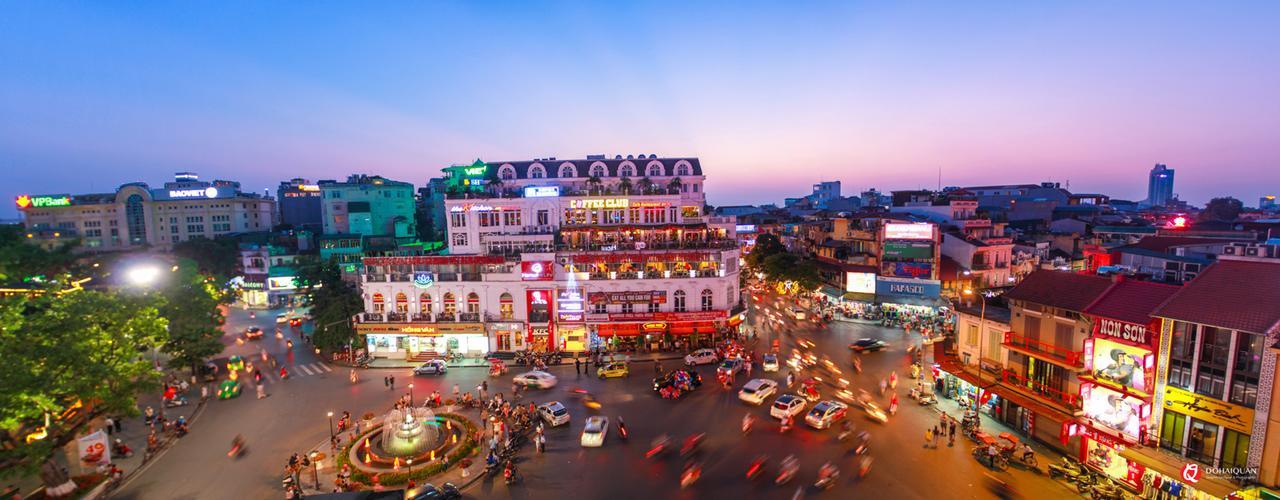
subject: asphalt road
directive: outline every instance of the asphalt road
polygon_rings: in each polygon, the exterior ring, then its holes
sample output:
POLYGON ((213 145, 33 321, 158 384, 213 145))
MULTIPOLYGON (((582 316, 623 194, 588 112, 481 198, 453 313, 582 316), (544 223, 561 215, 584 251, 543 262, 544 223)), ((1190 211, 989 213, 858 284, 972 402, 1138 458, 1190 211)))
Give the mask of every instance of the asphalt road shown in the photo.
MULTIPOLYGON (((809 338, 817 344, 816 351, 839 363, 855 386, 874 393, 880 377, 895 369, 902 380, 899 412, 886 424, 873 423, 851 409, 852 422, 871 431, 874 463, 868 476, 860 481, 853 479, 853 458, 836 439, 837 430, 816 431, 801 424, 785 435, 779 433, 777 421, 768 417, 767 404, 756 408, 738 400, 736 392, 747 378, 740 374, 732 392, 716 386, 713 366, 699 367, 706 384, 680 401, 664 400, 651 391, 652 363, 636 363, 629 378, 604 380, 576 374, 572 365, 550 368, 560 379, 555 389, 531 391, 522 403, 560 400, 571 410, 572 423, 548 430, 548 452, 538 455, 530 445, 521 450, 519 463, 524 482, 508 487, 500 481, 480 480, 464 493, 473 498, 679 498, 712 497, 791 498, 799 487, 804 495, 841 496, 853 494, 886 498, 991 498, 982 481, 987 470, 969 456, 971 444, 958 436, 955 447, 923 448, 924 429, 939 421, 936 407, 922 407, 906 397, 908 356, 905 349, 908 340, 901 330, 837 321, 820 332, 810 324, 780 328, 759 327, 761 352, 776 335, 788 353, 797 337, 809 338), (701 456, 703 478, 684 491, 677 484, 685 461, 674 456, 651 461, 643 457, 652 439, 666 433, 678 439, 699 431, 708 434, 701 456), (584 407, 570 390, 581 386, 602 402, 601 415, 625 417, 632 439, 622 442, 612 426, 603 448, 585 450, 578 443, 585 417, 595 412, 584 407), (847 343, 865 336, 889 341, 889 349, 864 356, 863 374, 853 375, 847 343), (799 475, 786 486, 774 486, 771 481, 780 459, 793 453, 802 461, 799 475), (828 460, 840 466, 842 475, 833 489, 822 493, 812 488, 819 466, 828 460), (764 478, 748 482, 743 475, 752 458, 763 453, 771 457, 764 478), (743 414, 757 415, 756 429, 746 437, 739 430, 743 414)), ((296 357, 293 377, 282 382, 273 374, 267 385, 270 397, 259 401, 248 384, 240 399, 213 402, 189 435, 113 497, 138 499, 275 498, 281 495, 280 480, 286 459, 292 452, 304 452, 328 441, 327 411, 385 412, 413 380, 417 400, 438 389, 448 397, 454 384, 472 391, 481 380, 489 380, 490 392, 511 392, 510 376, 489 378, 484 368, 454 368, 447 375, 413 377, 408 369, 361 371, 362 380, 353 386, 342 368, 325 371, 294 334, 296 357), (249 453, 237 461, 225 456, 233 435, 244 434, 249 453), (383 386, 383 376, 396 375, 396 390, 383 386)), ((227 330, 237 332, 254 322, 269 332, 263 341, 237 346, 229 333, 227 354, 252 355, 262 348, 284 359, 284 341, 272 337, 274 311, 250 320, 244 311, 231 310, 227 330)), ((1012 469, 995 474, 1030 498, 1062 498, 1075 496, 1072 490, 1043 476, 1012 469)), ((787 369, 764 375, 757 364, 753 377, 767 376, 783 384, 787 369)), ((953 402, 943 401, 942 409, 959 414, 953 402)), ((756 326, 760 317, 753 304, 750 322, 756 326)))

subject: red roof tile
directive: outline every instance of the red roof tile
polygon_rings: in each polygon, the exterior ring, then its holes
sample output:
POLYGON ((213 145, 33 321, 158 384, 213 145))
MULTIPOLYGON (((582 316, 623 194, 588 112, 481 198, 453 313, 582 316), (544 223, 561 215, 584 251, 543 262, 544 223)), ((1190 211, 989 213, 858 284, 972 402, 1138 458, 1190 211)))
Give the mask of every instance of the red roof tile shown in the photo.
POLYGON ((1267 262, 1220 259, 1195 278, 1156 309, 1154 316, 1261 334, 1267 333, 1280 322, 1280 262, 1267 262))
POLYGON ((1139 281, 1121 278, 1121 281, 1116 282, 1092 305, 1087 308, 1084 313, 1136 324, 1146 324, 1150 322, 1152 312, 1170 297, 1180 290, 1179 286, 1139 281))
POLYGON ((1109 288, 1112 280, 1101 276, 1049 270, 1037 270, 1023 279, 1021 283, 1004 294, 1006 298, 1040 304, 1078 312, 1082 312, 1109 288))

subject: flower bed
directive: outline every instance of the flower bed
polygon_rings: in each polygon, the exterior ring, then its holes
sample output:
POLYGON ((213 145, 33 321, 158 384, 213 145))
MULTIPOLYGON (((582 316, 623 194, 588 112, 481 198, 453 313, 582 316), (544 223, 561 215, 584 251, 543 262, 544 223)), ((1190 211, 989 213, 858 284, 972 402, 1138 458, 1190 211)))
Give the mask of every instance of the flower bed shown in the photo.
MULTIPOLYGON (((416 480, 425 479, 443 472, 452 466, 475 453, 478 445, 474 438, 477 431, 475 424, 468 419, 460 415, 451 413, 439 413, 436 417, 451 420, 461 425, 463 429, 461 443, 453 448, 443 459, 438 459, 429 464, 413 468, 411 476, 407 466, 403 472, 381 473, 377 474, 380 485, 399 485, 407 483, 411 477, 416 480)), ((351 464, 349 459, 351 448, 362 441, 365 436, 377 430, 371 429, 356 439, 346 444, 337 455, 337 465, 339 469, 345 465, 352 465, 351 480, 367 486, 373 484, 371 475, 358 469, 355 464, 351 464)))

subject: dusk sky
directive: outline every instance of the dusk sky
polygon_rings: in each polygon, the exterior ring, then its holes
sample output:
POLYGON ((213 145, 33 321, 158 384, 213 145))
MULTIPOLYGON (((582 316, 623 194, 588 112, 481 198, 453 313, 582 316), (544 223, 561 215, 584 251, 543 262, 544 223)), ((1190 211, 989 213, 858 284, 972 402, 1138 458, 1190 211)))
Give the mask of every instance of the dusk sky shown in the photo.
MULTIPOLYGON (((783 197, 805 195, 815 180, 842 180, 847 195, 872 187, 886 190, 936 186, 939 167, 944 185, 1069 181, 1072 190, 1137 200, 1145 197, 1146 173, 1157 162, 1177 170, 1175 193, 1197 205, 1216 195, 1234 195, 1253 207, 1260 195, 1280 192, 1280 2, 1103 2, 911 3, 791 2, 547 3, 519 2, 26 2, 0 2, 0 195, 9 201, 19 194, 104 192, 130 180, 160 185, 179 170, 236 181, 257 192, 293 177, 340 179, 353 172, 374 173, 420 185, 450 163, 639 153, 702 158, 710 204, 780 203, 783 197)), ((18 216, 13 204, 4 202, 0 220, 18 216)))

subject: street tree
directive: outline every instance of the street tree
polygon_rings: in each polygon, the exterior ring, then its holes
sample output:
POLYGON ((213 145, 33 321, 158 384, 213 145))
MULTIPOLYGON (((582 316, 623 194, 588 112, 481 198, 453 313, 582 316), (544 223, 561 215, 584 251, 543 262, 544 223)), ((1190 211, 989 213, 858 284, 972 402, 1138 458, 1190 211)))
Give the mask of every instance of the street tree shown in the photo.
POLYGON ((302 291, 311 307, 311 316, 316 327, 311 340, 315 346, 325 350, 332 351, 356 342, 357 338, 352 322, 352 318, 363 311, 363 301, 356 287, 342 279, 339 267, 334 263, 312 258, 300 263, 295 285, 302 291))
POLYGON ((816 265, 811 261, 790 253, 780 253, 765 258, 760 269, 767 275, 769 279, 776 282, 789 281, 796 282, 803 290, 813 290, 821 285, 820 273, 816 265))
POLYGON ((72 270, 75 262, 71 244, 64 244, 51 249, 47 249, 31 244, 26 236, 27 232, 21 225, 0 225, 0 283, 16 284, 38 277, 53 277, 72 270))
POLYGON ((745 259, 748 265, 755 268, 759 268, 763 265, 764 260, 771 256, 787 252, 786 248, 776 234, 766 233, 757 237, 755 245, 745 259))
POLYGON ((4 369, 0 371, 0 459, 0 476, 28 476, 39 472, 46 486, 57 486, 68 481, 51 458, 105 416, 129 416, 137 414, 137 394, 158 389, 161 373, 154 368, 147 353, 166 343, 166 324, 153 297, 84 290, 58 294, 50 290, 42 295, 17 295, 0 299, 0 359, 4 359, 4 369))
POLYGON ((197 366, 208 358, 221 353, 225 346, 221 341, 224 318, 220 306, 229 300, 228 292, 217 285, 215 279, 198 272, 195 263, 184 259, 179 264, 166 285, 161 290, 165 299, 161 310, 163 316, 169 321, 170 335, 163 349, 170 357, 170 365, 174 367, 189 367, 194 375, 197 366))
POLYGON ((178 257, 188 259, 194 262, 200 272, 214 277, 220 283, 224 283, 233 277, 239 274, 239 243, 235 238, 223 236, 212 239, 204 238, 195 238, 176 244, 173 251, 178 257))
POLYGON ((1204 210, 1200 212, 1199 219, 1205 221, 1214 221, 1231 222, 1235 221, 1243 210, 1243 205, 1240 200, 1230 197, 1212 198, 1206 205, 1204 210))

